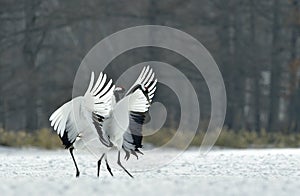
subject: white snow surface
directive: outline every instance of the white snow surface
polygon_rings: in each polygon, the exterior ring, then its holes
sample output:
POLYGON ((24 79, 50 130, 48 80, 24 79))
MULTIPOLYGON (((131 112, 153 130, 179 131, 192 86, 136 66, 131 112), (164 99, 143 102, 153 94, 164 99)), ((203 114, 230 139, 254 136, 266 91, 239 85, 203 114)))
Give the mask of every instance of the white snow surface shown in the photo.
POLYGON ((223 195, 244 195, 268 195, 272 196, 279 195, 300 195, 300 149, 260 149, 238 150, 212 150, 205 156, 201 156, 198 150, 189 150, 181 154, 175 150, 160 150, 153 152, 149 151, 137 161, 133 156, 131 161, 127 162, 123 160, 124 165, 134 176, 133 180, 114 163, 116 159, 116 152, 109 153, 108 159, 111 164, 114 177, 111 177, 106 169, 104 160, 101 166, 100 178, 96 178, 97 159, 85 152, 73 151, 81 173, 80 178, 75 178, 75 169, 70 155, 67 150, 57 150, 53 151, 34 149, 17 149, 0 147, 0 195, 119 195, 139 195, 143 196, 150 195, 223 195), (166 164, 162 166, 155 165, 158 160, 165 160, 166 164), (174 160, 167 159, 176 155, 178 155, 174 160))

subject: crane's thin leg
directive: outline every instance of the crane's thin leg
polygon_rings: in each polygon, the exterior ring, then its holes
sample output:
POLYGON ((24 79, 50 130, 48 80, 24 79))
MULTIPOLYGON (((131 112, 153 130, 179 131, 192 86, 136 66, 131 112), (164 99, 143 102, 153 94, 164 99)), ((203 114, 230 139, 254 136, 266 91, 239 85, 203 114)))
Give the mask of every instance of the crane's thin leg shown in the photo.
POLYGON ((106 166, 111 176, 113 176, 113 174, 109 165, 106 157, 105 156, 106 166))
POLYGON ((98 161, 98 162, 97 166, 98 164, 97 173, 97 177, 99 177, 100 172, 100 168, 101 162, 105 154, 102 154, 102 155, 98 161))
POLYGON ((134 177, 124 168, 125 167, 121 164, 120 157, 120 151, 118 151, 118 162, 117 162, 120 167, 132 178, 134 177))
POLYGON ((74 147, 71 147, 69 150, 71 155, 76 168, 76 177, 79 177, 80 173, 76 162, 73 154, 74 147))

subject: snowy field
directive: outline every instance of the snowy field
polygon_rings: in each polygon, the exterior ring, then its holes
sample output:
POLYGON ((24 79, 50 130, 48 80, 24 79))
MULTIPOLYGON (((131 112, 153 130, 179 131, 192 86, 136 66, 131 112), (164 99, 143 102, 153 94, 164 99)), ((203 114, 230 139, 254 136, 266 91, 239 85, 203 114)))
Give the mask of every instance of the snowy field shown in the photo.
MULTIPOLYGON (((135 178, 133 180, 115 164, 111 165, 115 177, 111 177, 103 164, 100 173, 100 178, 96 178, 96 159, 87 153, 74 151, 81 174, 80 178, 75 178, 75 168, 67 150, 51 151, 32 149, 18 149, 0 148, 0 195, 106 195, 154 195, 158 193, 162 195, 231 195, 290 195, 300 195, 300 150, 296 149, 240 150, 213 150, 206 157, 199 156, 198 150, 189 150, 180 155, 178 151, 172 150, 149 152, 138 160, 133 159, 129 162, 122 161, 135 178), (166 165, 157 165, 157 161, 166 165), (170 160, 177 155, 176 159, 170 160), (148 171, 143 171, 146 167, 148 171)), ((109 154, 109 162, 115 162, 115 152, 109 154)))

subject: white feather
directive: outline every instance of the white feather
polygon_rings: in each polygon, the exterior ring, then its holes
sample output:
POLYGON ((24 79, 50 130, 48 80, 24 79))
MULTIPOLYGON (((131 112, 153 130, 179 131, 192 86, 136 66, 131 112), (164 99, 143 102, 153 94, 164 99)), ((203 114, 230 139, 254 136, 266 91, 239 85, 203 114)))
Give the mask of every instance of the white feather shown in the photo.
MULTIPOLYGON (((63 137, 64 133, 67 132, 68 140, 76 143, 75 139, 79 135, 93 135, 96 139, 98 134, 96 129, 93 123, 92 116, 92 112, 105 116, 108 116, 112 108, 112 103, 113 91, 115 87, 112 83, 112 79, 106 85, 106 82, 107 76, 101 72, 95 84, 94 83, 94 72, 92 72, 90 82, 84 96, 77 97, 66 103, 56 110, 50 117, 51 125, 60 137, 63 137)), ((100 139, 98 144, 101 145, 100 139)))

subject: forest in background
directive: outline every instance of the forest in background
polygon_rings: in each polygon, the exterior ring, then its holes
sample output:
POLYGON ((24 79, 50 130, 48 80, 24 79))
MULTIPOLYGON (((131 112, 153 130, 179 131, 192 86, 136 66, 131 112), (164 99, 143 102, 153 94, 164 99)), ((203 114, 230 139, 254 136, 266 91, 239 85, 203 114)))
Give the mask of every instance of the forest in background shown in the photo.
MULTIPOLYGON (((210 52, 216 61, 224 79, 227 95, 227 111, 224 127, 235 132, 246 131, 273 133, 278 132, 286 134, 300 132, 300 17, 300 0, 191 0, 184 1, 178 0, 134 0, 128 1, 106 0, 90 0, 86 1, 72 0, 59 1, 55 0, 44 1, 40 0, 0 0, 0 129, 14 131, 25 130, 29 132, 50 127, 48 119, 50 115, 58 106, 72 98, 72 86, 77 69, 86 53, 98 42, 110 34, 128 27, 147 24, 164 25, 176 28, 188 33, 200 41, 210 52)), ((199 72, 195 72, 191 63, 186 59, 171 51, 152 47, 132 50, 121 55, 111 63, 111 72, 117 71, 118 66, 128 67, 144 61, 162 61, 173 65, 185 73, 192 83, 198 95, 201 111, 201 118, 200 127, 204 130, 210 118, 210 97, 205 81, 199 72)), ((166 128, 174 128, 180 113, 180 108, 176 107, 177 99, 170 100, 166 128)))

